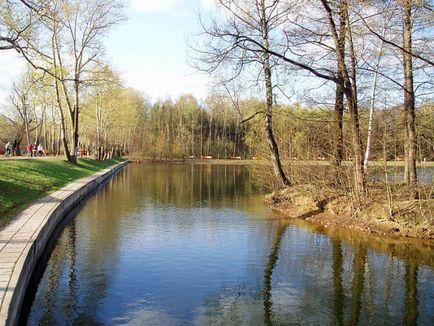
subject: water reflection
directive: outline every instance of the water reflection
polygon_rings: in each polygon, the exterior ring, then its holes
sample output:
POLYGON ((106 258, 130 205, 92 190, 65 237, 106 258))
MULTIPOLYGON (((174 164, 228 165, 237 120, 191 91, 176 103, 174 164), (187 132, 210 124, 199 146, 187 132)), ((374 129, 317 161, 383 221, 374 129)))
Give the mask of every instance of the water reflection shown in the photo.
POLYGON ((69 269, 68 274, 68 279, 67 294, 68 300, 65 305, 65 314, 72 317, 75 313, 77 308, 77 292, 76 294, 77 286, 76 263, 77 248, 76 250, 76 227, 74 223, 66 229, 67 247, 67 256, 69 269))
POLYGON ((434 242, 379 238, 343 230, 318 227, 303 221, 283 219, 262 204, 262 195, 252 186, 248 170, 244 166, 178 165, 130 165, 89 200, 62 233, 52 252, 28 318, 28 325, 49 324, 224 325, 335 324, 339 325, 368 324, 429 324, 433 321, 434 242))
POLYGON ((274 268, 278 259, 278 253, 283 236, 289 224, 283 224, 278 227, 272 244, 270 254, 266 265, 264 271, 263 299, 264 305, 264 321, 266 325, 272 325, 271 314, 272 316, 272 307, 271 292, 272 288, 271 283, 271 279, 274 268))
POLYGON ((414 325, 417 323, 418 315, 418 309, 417 286, 417 279, 418 269, 417 265, 413 262, 406 263, 405 270, 406 296, 405 307, 406 305, 405 322, 406 325, 414 325))
POLYGON ((350 324, 354 325, 359 322, 362 298, 362 294, 364 286, 364 279, 367 250, 365 246, 359 245, 355 248, 353 263, 353 270, 352 293, 352 315, 350 324))
MULTIPOLYGON (((413 325, 418 324, 428 324, 433 321, 434 313, 430 307, 434 302, 432 291, 434 284, 432 267, 425 266, 425 275, 418 275, 418 261, 412 257, 402 261, 393 256, 379 255, 362 241, 351 247, 344 241, 332 238, 328 244, 323 244, 331 253, 331 257, 323 256, 325 252, 318 248, 307 249, 298 260, 291 262, 290 268, 294 270, 285 272, 284 261, 291 261, 290 257, 300 252, 285 251, 286 242, 297 233, 290 226, 288 235, 283 237, 286 228, 281 226, 276 234, 264 272, 264 325, 282 324, 289 320, 295 323, 348 325, 381 324, 385 323, 413 325), (296 296, 283 296, 283 292, 289 293, 295 289, 299 290, 296 296), (421 297, 425 302, 423 306, 423 316, 419 314, 421 297), (319 264, 303 258, 315 259, 322 256, 322 260, 319 264), (330 270, 321 264, 325 261, 330 261, 330 270), (272 274, 277 274, 279 279, 273 282, 272 274), (332 302, 328 308, 328 302, 332 302)), ((294 249, 294 244, 289 247, 294 249)))
POLYGON ((333 284, 334 292, 333 296, 334 308, 334 313, 337 325, 343 325, 343 310, 344 306, 343 287, 342 283, 343 281, 342 277, 343 271, 343 258, 342 247, 341 242, 335 239, 332 239, 333 261, 332 269, 333 271, 333 284))

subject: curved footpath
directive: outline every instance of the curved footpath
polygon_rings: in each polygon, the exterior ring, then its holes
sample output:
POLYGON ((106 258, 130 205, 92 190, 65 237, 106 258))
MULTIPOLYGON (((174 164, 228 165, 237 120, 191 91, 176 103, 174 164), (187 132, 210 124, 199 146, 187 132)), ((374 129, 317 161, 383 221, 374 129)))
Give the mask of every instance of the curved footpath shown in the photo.
POLYGON ((124 161, 92 175, 75 181, 67 185, 63 188, 38 201, 18 215, 12 223, 0 232, 0 325, 14 325, 18 323, 21 306, 26 292, 27 286, 36 265, 57 225, 75 205, 92 191, 126 165, 129 161, 124 161))

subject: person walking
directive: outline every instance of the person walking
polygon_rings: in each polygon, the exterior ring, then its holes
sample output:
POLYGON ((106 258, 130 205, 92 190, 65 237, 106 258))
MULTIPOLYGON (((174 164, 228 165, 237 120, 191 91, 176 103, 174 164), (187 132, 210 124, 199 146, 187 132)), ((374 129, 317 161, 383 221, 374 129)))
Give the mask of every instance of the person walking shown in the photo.
POLYGON ((43 147, 41 143, 40 143, 37 148, 38 157, 39 156, 45 156, 44 148, 43 147))
POLYGON ((4 156, 10 156, 11 154, 11 145, 9 141, 8 141, 5 146, 5 151, 4 156))
POLYGON ((29 157, 33 157, 33 145, 31 142, 29 145, 28 143, 27 149, 27 153, 29 157))

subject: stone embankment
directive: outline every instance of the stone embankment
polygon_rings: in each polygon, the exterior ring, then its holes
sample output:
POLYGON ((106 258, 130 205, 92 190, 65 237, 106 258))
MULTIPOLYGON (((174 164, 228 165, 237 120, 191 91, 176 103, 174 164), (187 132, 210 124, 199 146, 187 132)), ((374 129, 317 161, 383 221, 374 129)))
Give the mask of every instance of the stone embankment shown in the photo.
POLYGON ((129 162, 124 161, 92 175, 73 182, 61 189, 40 200, 19 214, 13 222, 0 232, 0 325, 16 325, 19 320, 19 315, 28 284, 35 267, 45 248, 53 232, 69 211, 90 193, 116 173, 129 162))

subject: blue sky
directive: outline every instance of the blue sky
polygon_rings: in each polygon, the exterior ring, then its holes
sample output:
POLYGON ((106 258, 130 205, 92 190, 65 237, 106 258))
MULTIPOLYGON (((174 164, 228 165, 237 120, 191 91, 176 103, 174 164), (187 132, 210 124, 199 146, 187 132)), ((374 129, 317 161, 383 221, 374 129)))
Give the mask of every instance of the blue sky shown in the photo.
POLYGON ((126 11, 128 21, 115 28, 110 34, 106 42, 106 55, 115 68, 122 73, 126 84, 142 91, 153 99, 178 96, 185 93, 191 93, 200 98, 204 98, 207 93, 209 78, 203 74, 196 71, 187 64, 188 58, 188 40, 194 38, 200 31, 198 16, 199 12, 205 13, 212 8, 213 0, 131 0, 126 11))
MULTIPOLYGON (((209 77, 196 71, 187 64, 188 58, 188 40, 194 38, 200 31, 198 17, 199 11, 203 14, 214 9, 214 0, 126 0, 125 12, 127 20, 110 31, 105 39, 107 61, 121 74, 126 86, 134 87, 148 96, 151 100, 162 99, 169 97, 175 98, 182 94, 189 93, 201 99, 206 97, 209 86, 209 77)), ((18 78, 19 74, 24 70, 24 62, 12 52, 2 52, 0 56, 0 103, 5 103, 11 83, 18 78)))

